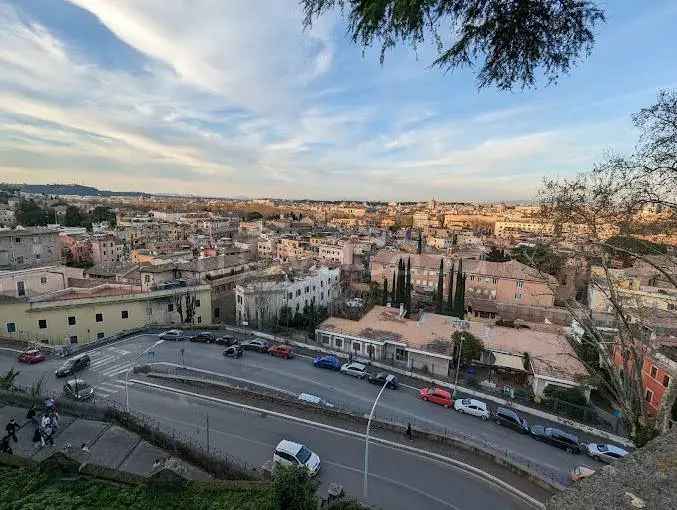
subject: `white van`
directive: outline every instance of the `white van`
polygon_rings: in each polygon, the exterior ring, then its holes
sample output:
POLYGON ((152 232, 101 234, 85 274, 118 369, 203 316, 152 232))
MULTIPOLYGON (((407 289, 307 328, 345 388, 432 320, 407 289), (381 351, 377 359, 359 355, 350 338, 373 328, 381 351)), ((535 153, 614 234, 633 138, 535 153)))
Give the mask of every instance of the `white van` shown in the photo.
POLYGON ((287 440, 281 440, 273 452, 273 465, 282 465, 305 466, 308 470, 311 476, 315 476, 318 472, 320 468, 320 457, 303 445, 287 440))
POLYGON ((489 419, 489 412, 486 403, 478 400, 472 399, 457 399, 454 404, 454 409, 461 413, 473 415, 481 418, 485 420, 489 419))

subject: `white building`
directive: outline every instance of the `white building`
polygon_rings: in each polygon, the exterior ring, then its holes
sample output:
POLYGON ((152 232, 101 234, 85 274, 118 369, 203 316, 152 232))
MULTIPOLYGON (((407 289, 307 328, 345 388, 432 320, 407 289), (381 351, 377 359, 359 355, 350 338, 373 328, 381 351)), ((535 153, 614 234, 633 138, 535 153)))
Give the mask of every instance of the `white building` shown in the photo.
POLYGON ((311 305, 316 308, 328 307, 338 295, 339 291, 340 269, 336 268, 321 267, 312 269, 302 275, 282 274, 269 277, 265 279, 242 284, 236 287, 236 318, 239 325, 245 322, 252 326, 257 327, 272 323, 278 318, 283 307, 287 307, 290 314, 301 313, 311 305))

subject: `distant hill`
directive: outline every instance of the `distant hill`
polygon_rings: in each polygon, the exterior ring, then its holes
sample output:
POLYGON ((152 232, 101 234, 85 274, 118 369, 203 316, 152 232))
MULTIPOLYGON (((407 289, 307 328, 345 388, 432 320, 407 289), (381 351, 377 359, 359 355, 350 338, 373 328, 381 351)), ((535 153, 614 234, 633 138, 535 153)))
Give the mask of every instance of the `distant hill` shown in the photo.
POLYGON ((29 193, 52 195, 67 195, 90 196, 100 196, 104 197, 119 196, 148 196, 148 194, 140 192, 119 192, 104 190, 100 190, 96 188, 74 184, 19 184, 15 186, 21 191, 29 193))

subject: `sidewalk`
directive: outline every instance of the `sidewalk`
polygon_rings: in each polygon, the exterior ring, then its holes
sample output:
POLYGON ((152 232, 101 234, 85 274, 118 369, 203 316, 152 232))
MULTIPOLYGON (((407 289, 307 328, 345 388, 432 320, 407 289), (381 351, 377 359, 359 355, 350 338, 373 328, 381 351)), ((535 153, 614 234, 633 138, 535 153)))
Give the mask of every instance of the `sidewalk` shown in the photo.
MULTIPOLYGON (((152 445, 135 434, 115 425, 105 422, 76 418, 61 414, 58 429, 54 435, 54 446, 47 446, 36 449, 33 444, 34 425, 25 418, 28 409, 0 403, 0 424, 4 428, 12 416, 22 427, 17 433, 18 442, 10 441, 14 455, 40 462, 58 450, 81 463, 88 463, 141 476, 149 476, 159 470, 154 464, 157 459, 164 461, 170 458, 169 453, 152 445), (85 442, 90 452, 83 452, 80 447, 85 442)), ((173 467, 178 465, 183 477, 193 480, 207 480, 211 478, 209 474, 181 460, 171 456, 173 467)))
MULTIPOLYGON (((600 437, 627 447, 634 448, 634 444, 628 439, 609 432, 605 431, 531 407, 527 406, 486 393, 458 385, 456 390, 465 394, 492 401, 502 405, 511 407, 521 412, 567 426, 594 436, 600 437)), ((265 339, 273 341, 284 341, 294 346, 314 352, 334 355, 340 358, 348 359, 348 354, 341 352, 328 350, 320 347, 286 337, 253 330, 249 330, 250 333, 265 339)), ((454 385, 448 382, 429 377, 419 373, 402 369, 370 359, 369 364, 374 367, 379 368, 414 379, 453 390, 454 385)), ((241 328, 224 325, 224 329, 241 332, 241 328)))

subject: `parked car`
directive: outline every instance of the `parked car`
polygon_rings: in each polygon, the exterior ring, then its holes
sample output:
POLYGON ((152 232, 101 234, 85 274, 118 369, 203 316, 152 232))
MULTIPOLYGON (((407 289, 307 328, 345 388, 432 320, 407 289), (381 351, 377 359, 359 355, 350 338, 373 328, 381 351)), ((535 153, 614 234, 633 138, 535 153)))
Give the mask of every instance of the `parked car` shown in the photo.
POLYGON ((475 399, 457 399, 454 403, 454 409, 461 413, 476 416, 486 420, 491 416, 488 409, 486 403, 475 399))
POLYGON ((335 407, 333 403, 327 401, 318 396, 311 394, 306 393, 302 393, 297 396, 298 400, 310 403, 317 405, 323 405, 327 407, 331 408, 335 407))
POLYGON ((498 407, 494 415, 496 423, 500 425, 506 426, 522 433, 529 433, 530 429, 527 420, 520 416, 512 409, 502 407, 498 407))
POLYGON ((268 353, 273 356, 282 358, 289 359, 294 357, 293 348, 287 345, 277 345, 269 348, 268 353))
POLYGON ((79 378, 75 378, 66 382, 63 388, 63 392, 65 396, 74 400, 91 400, 94 396, 94 388, 85 381, 79 378))
POLYGON ((64 364, 55 371, 55 377, 63 377, 73 375, 77 372, 85 369, 90 366, 91 359, 88 355, 84 354, 84 355, 79 356, 68 359, 64 364))
POLYGON ((173 341, 179 341, 184 340, 184 335, 183 331, 176 329, 165 331, 159 334, 158 337, 164 340, 173 341))
MULTIPOLYGON (((371 374, 367 377, 368 382, 377 385, 383 386, 386 382, 386 380, 390 374, 384 372, 380 372, 375 375, 371 374)), ((399 389, 399 381, 396 376, 391 376, 391 379, 388 383, 387 387, 390 389, 399 389)))
POLYGON ((366 378, 369 375, 364 364, 356 362, 350 362, 342 365, 340 369, 341 373, 362 379, 366 378))
POLYGON ((228 357, 239 358, 243 356, 243 350, 241 346, 237 345, 232 345, 228 347, 223 351, 223 357, 228 357))
POLYGON ((341 363, 337 357, 332 355, 328 355, 326 356, 318 356, 314 358, 313 363, 315 367, 328 369, 337 371, 341 369, 341 363))
POLYGON ((253 339, 240 343, 241 347, 245 350, 249 350, 256 351, 264 353, 268 352, 270 346, 268 342, 264 340, 258 339, 253 339))
POLYGON ((33 364, 40 363, 46 359, 45 355, 40 351, 36 349, 33 349, 22 352, 18 357, 17 360, 22 363, 33 364))
POLYGON ((210 344, 216 342, 216 337, 213 333, 209 332, 200 332, 190 337, 190 342, 206 343, 210 344))
POLYGON ((222 335, 224 336, 217 337, 214 341, 214 343, 218 345, 222 345, 227 347, 238 343, 237 339, 229 335, 222 335))
POLYGON ((587 466, 576 466, 569 474, 570 479, 575 482, 593 475, 595 474, 595 470, 587 466))
POLYGON ((419 392, 419 398, 425 401, 429 401, 436 404, 444 406, 446 408, 450 408, 453 404, 453 400, 449 391, 439 388, 422 388, 419 392))
POLYGON ((575 435, 570 434, 555 428, 547 427, 540 425, 533 425, 530 430, 531 435, 538 440, 545 442, 557 447, 565 450, 569 453, 577 454, 581 453, 582 447, 578 439, 575 435))
POLYGON ((590 443, 586 445, 586 451, 589 456, 596 460, 608 463, 615 461, 615 460, 623 458, 629 454, 629 452, 621 448, 611 444, 606 444, 590 443))
POLYGON ((320 458, 308 448, 301 444, 287 440, 281 440, 273 451, 273 465, 301 466, 305 466, 308 470, 311 476, 315 476, 319 472, 320 466, 320 458))

